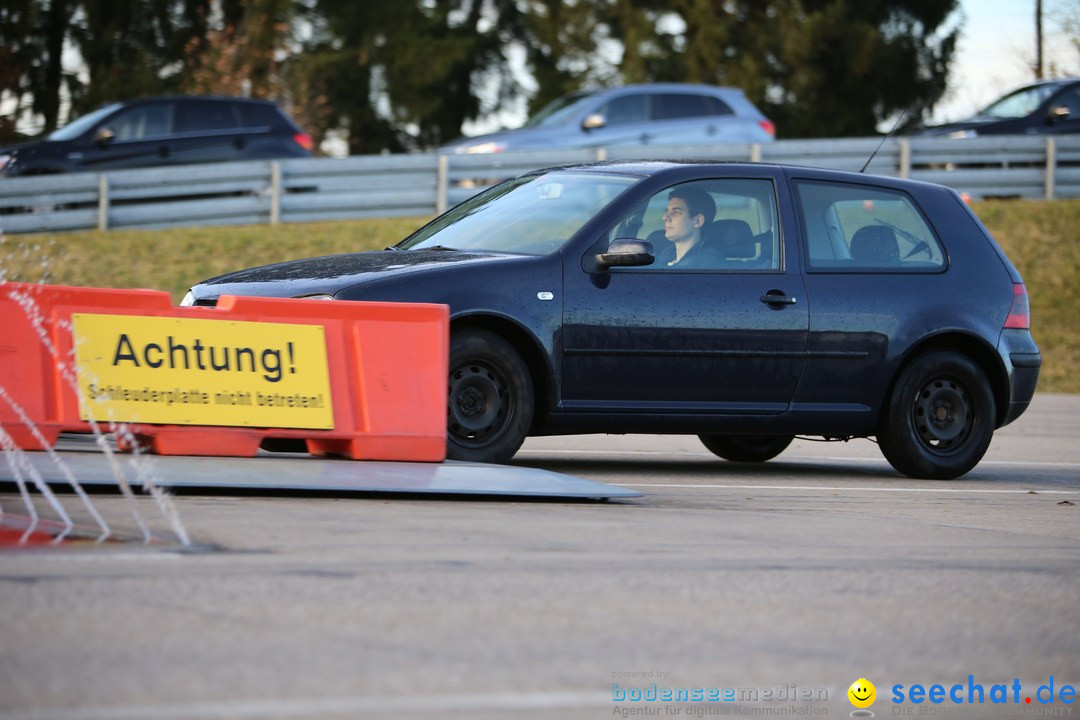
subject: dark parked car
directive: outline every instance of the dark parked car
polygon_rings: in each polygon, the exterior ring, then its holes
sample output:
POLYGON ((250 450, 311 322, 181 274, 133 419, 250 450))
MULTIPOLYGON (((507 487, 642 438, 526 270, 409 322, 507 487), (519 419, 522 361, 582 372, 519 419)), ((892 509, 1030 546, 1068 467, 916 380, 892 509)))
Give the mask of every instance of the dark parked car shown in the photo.
POLYGON ((307 157, 311 156, 312 140, 274 102, 244 98, 177 96, 138 99, 110 104, 79 118, 49 135, 46 139, 0 149, 0 175, 19 176, 67 172, 107 170, 165 165, 279 158, 307 157))
POLYGON ((699 145, 715 143, 753 143, 772 142, 775 137, 775 127, 738 88, 678 83, 634 85, 578 92, 555 100, 543 108, 521 128, 480 136, 463 138, 443 147, 442 152, 468 154, 555 149, 655 145, 699 145))
POLYGON ((696 433, 711 451, 733 461, 764 461, 780 453, 796 435, 820 435, 832 440, 874 435, 894 468, 914 477, 951 478, 969 471, 985 453, 994 430, 1016 419, 1029 406, 1042 359, 1030 333, 1027 292, 1016 269, 957 193, 942 186, 849 173, 761 164, 612 163, 534 171, 494 187, 434 220, 392 249, 287 262, 225 275, 194 285, 183 304, 212 305, 224 294, 445 303, 452 310, 447 449, 451 458, 487 461, 510 459, 527 434, 622 433, 696 433), (682 231, 699 233, 697 244, 677 258, 682 231))
POLYGON ((927 128, 921 134, 928 135, 943 135, 955 138, 966 138, 984 135, 1019 134, 1060 134, 1080 132, 1080 79, 1073 78, 1043 81, 1022 87, 1005 95, 969 119, 927 128))

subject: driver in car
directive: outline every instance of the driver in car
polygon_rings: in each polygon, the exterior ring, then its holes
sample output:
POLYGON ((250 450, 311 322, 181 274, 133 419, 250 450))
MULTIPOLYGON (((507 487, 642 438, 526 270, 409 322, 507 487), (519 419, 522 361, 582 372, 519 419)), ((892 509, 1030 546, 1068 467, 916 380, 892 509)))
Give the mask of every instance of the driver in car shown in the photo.
POLYGON ((716 267, 709 255, 704 232, 713 219, 717 208, 710 194, 701 188, 691 185, 677 187, 670 192, 666 211, 663 215, 665 238, 671 243, 660 252, 655 265, 660 267, 691 268, 701 268, 716 267))

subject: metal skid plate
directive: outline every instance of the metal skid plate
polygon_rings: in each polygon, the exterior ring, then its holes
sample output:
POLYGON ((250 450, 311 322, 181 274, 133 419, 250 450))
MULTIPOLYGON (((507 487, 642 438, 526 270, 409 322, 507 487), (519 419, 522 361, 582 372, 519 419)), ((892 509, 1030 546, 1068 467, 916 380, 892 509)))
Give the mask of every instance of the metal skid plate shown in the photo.
MULTIPOLYGON (((641 492, 540 469, 448 461, 433 463, 357 461, 286 455, 248 458, 145 456, 138 461, 149 463, 152 480, 160 486, 176 490, 203 490, 249 492, 292 492, 340 494, 374 493, 493 496, 608 500, 639 497, 641 492)), ((61 451, 56 454, 81 484, 88 488, 116 487, 117 481, 103 453, 80 449, 76 451, 61 451)), ((59 488, 67 482, 57 464, 45 452, 31 452, 26 455, 48 483, 59 488)), ((140 481, 128 462, 130 455, 117 455, 119 462, 132 486, 140 487, 140 481)), ((0 482, 14 482, 11 469, 0 462, 0 482)))

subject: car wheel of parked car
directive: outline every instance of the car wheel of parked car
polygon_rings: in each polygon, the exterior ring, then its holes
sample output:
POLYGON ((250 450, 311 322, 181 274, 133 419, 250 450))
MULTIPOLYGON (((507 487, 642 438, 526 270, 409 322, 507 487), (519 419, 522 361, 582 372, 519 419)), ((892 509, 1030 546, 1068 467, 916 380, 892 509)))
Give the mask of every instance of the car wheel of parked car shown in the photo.
POLYGON ((903 370, 892 392, 878 440, 884 456, 896 470, 911 477, 929 479, 951 479, 966 473, 978 463, 989 446, 994 428, 994 401, 988 380, 979 367, 967 357, 951 352, 937 351, 918 357, 903 370))
POLYGON ((763 462, 774 458, 786 449, 793 440, 793 436, 747 435, 698 435, 700 439, 707 449, 723 459, 735 462, 763 462))
POLYGON ((504 462, 509 460, 520 447, 530 427, 534 405, 532 380, 524 361, 508 342, 494 333, 481 330, 468 330, 453 334, 450 343, 447 456, 452 459, 482 462, 504 462))

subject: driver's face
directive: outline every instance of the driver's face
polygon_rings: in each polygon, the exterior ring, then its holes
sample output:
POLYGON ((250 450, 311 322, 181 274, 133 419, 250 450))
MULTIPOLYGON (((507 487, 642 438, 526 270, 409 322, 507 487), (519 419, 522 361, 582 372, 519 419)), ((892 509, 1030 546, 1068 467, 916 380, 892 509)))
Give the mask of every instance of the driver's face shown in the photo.
POLYGON ((701 225, 701 214, 691 217, 685 200, 676 197, 669 200, 666 211, 663 216, 665 235, 670 242, 677 242, 691 238, 696 231, 701 225))

